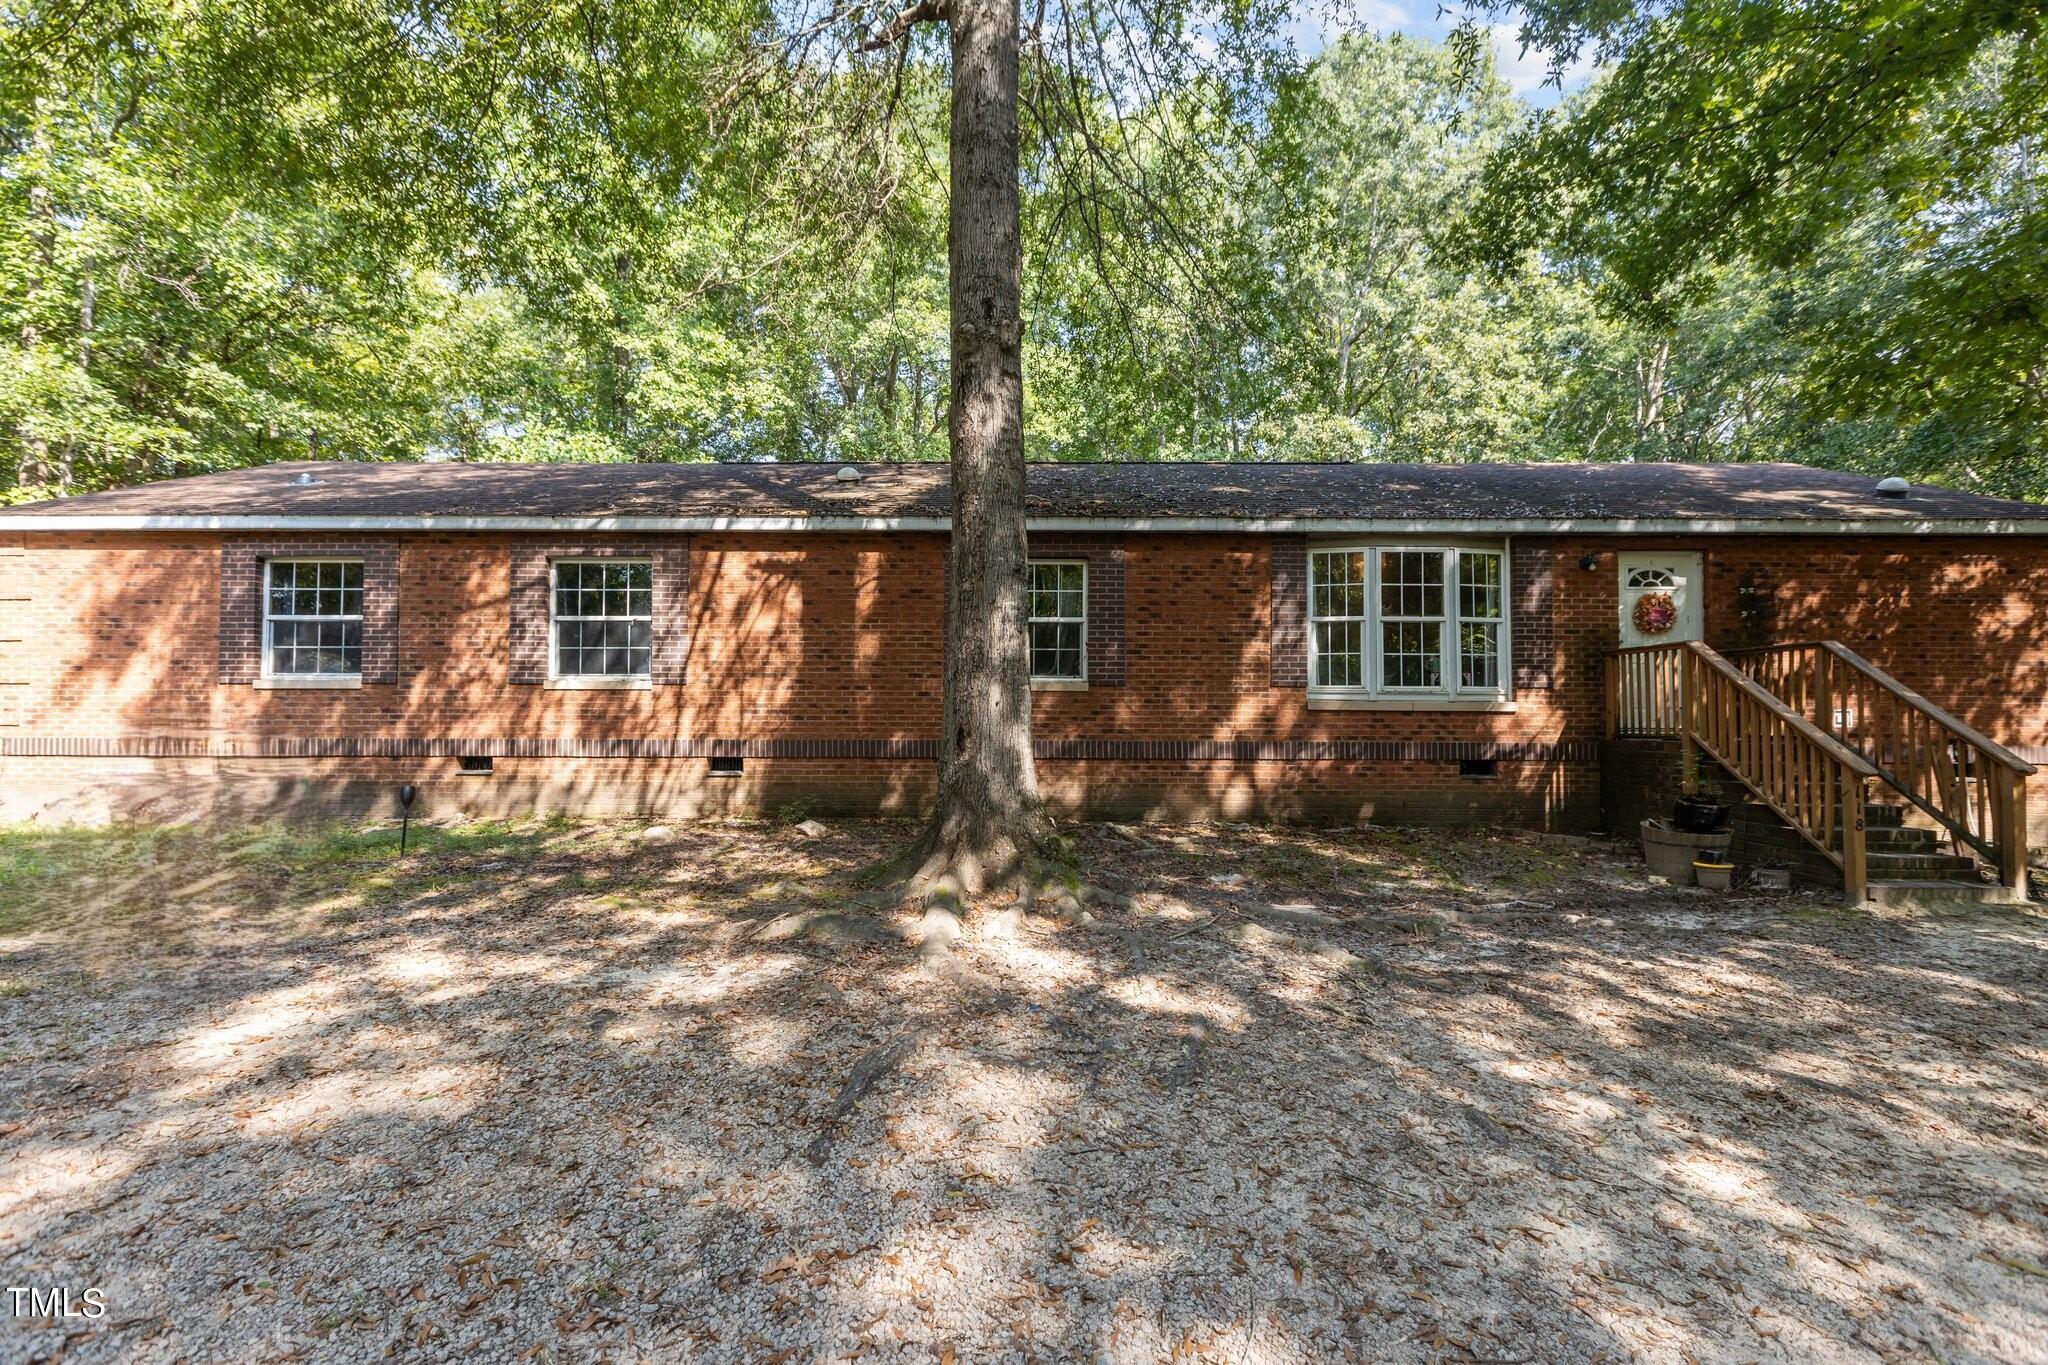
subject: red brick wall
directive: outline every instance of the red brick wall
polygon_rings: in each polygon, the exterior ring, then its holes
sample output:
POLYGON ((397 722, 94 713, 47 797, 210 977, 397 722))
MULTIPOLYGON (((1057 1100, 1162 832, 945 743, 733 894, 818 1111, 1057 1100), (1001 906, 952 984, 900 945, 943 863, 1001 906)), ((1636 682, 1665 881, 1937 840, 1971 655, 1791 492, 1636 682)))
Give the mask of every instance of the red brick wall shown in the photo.
MULTIPOLYGON (((927 797, 930 764, 915 757, 938 724, 943 538, 935 535, 692 535, 688 542, 688 667, 685 682, 638 691, 561 691, 510 684, 512 549, 526 538, 458 534, 400 537, 399 681, 348 691, 270 691, 219 683, 220 535, 77 533, 27 537, 24 555, 0 558, 0 692, 21 698, 0 716, 0 746, 96 739, 110 747, 106 760, 0 759, 5 782, 81 783, 143 742, 187 745, 196 764, 213 751, 222 780, 271 772, 336 776, 341 757, 258 758, 265 743, 369 737, 433 742, 435 758, 361 755, 347 777, 374 786, 407 774, 441 776, 465 742, 498 744, 498 774, 451 789, 446 799, 474 803, 483 787, 660 809, 749 803, 886 804, 910 810, 927 797), (723 742, 750 754, 744 780, 705 787, 704 755, 723 742), (672 747, 658 756, 603 758, 574 746, 618 739, 672 747), (892 756, 790 750, 792 741, 911 745, 892 756), (511 754, 519 741, 554 743, 554 753, 511 754)), ((1038 695, 1038 730, 1049 797, 1136 813, 1294 814, 1312 818, 1495 819, 1580 825, 1596 819, 1602 659, 1617 639, 1616 538, 1519 538, 1517 580, 1533 555, 1549 561, 1551 689, 1521 691, 1512 713, 1312 711, 1302 690, 1272 687, 1272 539, 1250 535, 1125 536, 1123 685, 1038 695), (1134 758, 1090 756, 1087 743, 1128 740, 1246 742, 1371 741, 1383 747, 1328 759, 1285 753, 1134 758), (1458 777, 1457 757, 1499 757, 1494 779, 1458 777)), ((1747 537, 1658 541, 1706 552, 1707 636, 1718 645, 1813 635, 1841 639, 1996 738, 2017 745, 2048 746, 2048 612, 2048 545, 2035 541, 1747 537), (1776 605, 1768 628, 1740 618, 1736 586, 1746 580, 1776 605)))

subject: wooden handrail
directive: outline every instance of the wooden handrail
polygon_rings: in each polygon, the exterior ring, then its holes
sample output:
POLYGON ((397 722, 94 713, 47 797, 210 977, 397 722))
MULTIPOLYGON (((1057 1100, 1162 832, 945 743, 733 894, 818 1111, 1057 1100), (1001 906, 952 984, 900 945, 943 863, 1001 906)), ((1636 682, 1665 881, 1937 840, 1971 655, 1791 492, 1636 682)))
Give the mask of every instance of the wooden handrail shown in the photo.
POLYGON ((2021 776, 2030 776, 2038 771, 2037 766, 2020 757, 1938 706, 1853 650, 1834 640, 1814 640, 1722 651, 1728 658, 1805 650, 1824 650, 1855 669, 1985 754, 1987 758, 2021 776))
POLYGON ((1607 664, 1607 729, 1610 736, 1676 737, 1681 743, 1688 789, 1697 777, 1697 752, 1705 751, 1841 870, 1845 895, 1860 903, 1867 893, 1868 864, 1864 825, 1869 781, 1882 775, 1869 759, 1813 723, 1703 642, 1685 641, 1616 651, 1607 664))
POLYGON ((1950 714, 1840 642, 1818 639, 1730 651, 1792 707, 1810 709, 1814 722, 1876 765, 1879 777, 1953 836, 1958 852, 1970 849, 1996 868, 2001 884, 2023 894, 2028 844, 2025 786, 2036 767, 1950 714))
POLYGON ((1689 641, 1685 644, 1697 656, 1706 660, 1713 669, 1724 674, 1747 694, 1796 728, 1808 742, 1814 743, 1860 776, 1873 778, 1882 776, 1881 771, 1864 757, 1803 717, 1732 664, 1718 652, 1698 641, 1689 641))

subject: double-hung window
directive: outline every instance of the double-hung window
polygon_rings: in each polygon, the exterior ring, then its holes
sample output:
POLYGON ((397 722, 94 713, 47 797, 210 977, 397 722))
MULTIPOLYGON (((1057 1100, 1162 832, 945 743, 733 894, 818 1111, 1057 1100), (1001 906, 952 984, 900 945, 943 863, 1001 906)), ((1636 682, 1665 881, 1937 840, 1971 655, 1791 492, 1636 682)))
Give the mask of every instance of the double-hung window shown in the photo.
POLYGON ((651 679, 652 616, 652 563, 648 560, 605 559, 601 560, 557 560, 552 563, 551 675, 557 679, 616 679, 624 683, 651 679))
POLYGON ((279 679, 359 679, 362 671, 363 565, 360 560, 324 559, 270 559, 265 565, 264 642, 264 676, 279 679))
POLYGON ((1505 552, 1497 549, 1405 545, 1314 549, 1310 556, 1310 690, 1323 695, 1389 699, 1503 700, 1505 552))
POLYGON ((1030 674, 1033 681, 1064 682, 1086 681, 1086 561, 1032 561, 1028 567, 1028 615, 1030 674))

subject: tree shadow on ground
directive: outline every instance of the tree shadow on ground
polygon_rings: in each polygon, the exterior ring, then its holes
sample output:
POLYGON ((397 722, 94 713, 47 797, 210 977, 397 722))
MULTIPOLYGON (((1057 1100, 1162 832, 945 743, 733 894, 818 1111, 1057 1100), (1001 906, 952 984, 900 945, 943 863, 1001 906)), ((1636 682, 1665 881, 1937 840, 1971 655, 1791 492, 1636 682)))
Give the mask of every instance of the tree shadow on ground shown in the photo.
POLYGON ((2041 1205, 2043 922, 2031 914, 1886 918, 1656 889, 1601 843, 1497 832, 1076 828, 1077 854, 1127 897, 1067 919, 983 912, 952 956, 928 962, 904 940, 914 919, 859 910, 843 875, 911 838, 909 823, 836 823, 819 839, 774 823, 686 824, 662 840, 634 825, 553 823, 425 831, 425 850, 397 861, 394 830, 8 834, 1 919, 0 1264, 9 1284, 102 1288, 108 1315, 12 1323, 8 1355, 101 1359, 399 1356, 745 1360, 906 1359, 1741 1359, 1849 1355, 2023 1359, 2048 1333, 2035 1270, 2048 1256, 2048 1211, 2041 1205), (900 1061, 836 1116, 847 1081, 885 1050, 900 1061))

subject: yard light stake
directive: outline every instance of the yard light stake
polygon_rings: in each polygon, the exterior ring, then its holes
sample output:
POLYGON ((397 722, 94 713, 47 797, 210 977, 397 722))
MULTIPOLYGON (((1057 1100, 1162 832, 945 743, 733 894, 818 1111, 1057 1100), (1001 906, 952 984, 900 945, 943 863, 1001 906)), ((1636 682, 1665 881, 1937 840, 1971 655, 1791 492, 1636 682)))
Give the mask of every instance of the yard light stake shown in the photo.
POLYGON ((402 812, 401 839, 401 855, 406 854, 409 835, 409 827, 410 809, 417 797, 417 788, 412 784, 403 784, 398 794, 402 812))

